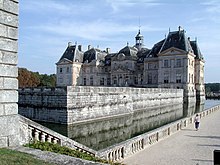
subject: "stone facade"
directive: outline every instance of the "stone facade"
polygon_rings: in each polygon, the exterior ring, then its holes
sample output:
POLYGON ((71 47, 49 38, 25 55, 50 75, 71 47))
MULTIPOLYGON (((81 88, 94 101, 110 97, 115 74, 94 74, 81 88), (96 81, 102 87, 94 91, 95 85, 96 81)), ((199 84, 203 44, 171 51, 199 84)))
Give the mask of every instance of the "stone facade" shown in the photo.
POLYGON ((19 144, 19 134, 18 115, 18 108, 17 103, 18 99, 18 95, 17 91, 18 87, 18 82, 16 77, 18 76, 17 67, 17 63, 18 41, 17 43, 18 37, 18 0, 0 0, 0 126, 1 124, 0 131, 0 147, 13 146, 19 144))
POLYGON ((171 111, 179 109, 183 110, 183 90, 181 89, 148 88, 141 88, 119 87, 96 87, 74 86, 68 86, 63 88, 35 89, 28 89, 28 88, 19 90, 19 113, 31 119, 50 122, 66 124, 70 124, 92 120, 94 120, 122 115, 130 114, 136 111, 144 110, 149 112, 148 115, 152 115, 165 114, 171 111))
POLYGON ((18 105, 17 107, 18 95, 17 90, 18 86, 18 82, 16 78, 18 73, 17 70, 17 61, 18 41, 17 43, 18 37, 18 0, 0 0, 0 126, 1 124, 0 131, 0 147, 13 146, 19 144, 19 134, 18 115, 18 105))
POLYGON ((155 44, 151 50, 143 47, 143 37, 139 31, 135 38, 136 42, 134 46, 127 46, 123 48, 117 53, 111 53, 109 48, 103 51, 97 48, 93 48, 89 45, 87 50, 84 52, 81 45, 72 45, 70 42, 63 55, 57 63, 57 86, 66 86, 70 85, 79 86, 121 86, 119 87, 128 86, 143 87, 166 88, 184 89, 185 102, 191 102, 200 101, 204 101, 205 97, 204 82, 204 59, 198 47, 197 41, 191 41, 189 37, 186 36, 186 31, 179 27, 178 31, 169 32, 166 38, 155 44))

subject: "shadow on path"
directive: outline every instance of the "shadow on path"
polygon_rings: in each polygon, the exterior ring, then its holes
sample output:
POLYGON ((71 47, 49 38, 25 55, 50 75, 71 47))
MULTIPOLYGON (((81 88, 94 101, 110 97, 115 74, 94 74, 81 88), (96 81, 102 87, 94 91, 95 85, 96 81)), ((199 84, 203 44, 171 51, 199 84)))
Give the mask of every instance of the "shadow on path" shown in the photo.
POLYGON ((195 129, 183 128, 185 129, 180 129, 183 131, 197 131, 195 129))
POLYGON ((200 146, 211 147, 219 147, 220 149, 220 145, 215 145, 203 144, 199 144, 196 146, 200 146))
POLYGON ((216 139, 220 139, 220 136, 199 136, 189 135, 185 135, 185 136, 199 138, 205 138, 216 139))
POLYGON ((199 162, 213 162, 213 160, 208 160, 196 159, 192 159, 192 161, 194 161, 198 163, 199 162))

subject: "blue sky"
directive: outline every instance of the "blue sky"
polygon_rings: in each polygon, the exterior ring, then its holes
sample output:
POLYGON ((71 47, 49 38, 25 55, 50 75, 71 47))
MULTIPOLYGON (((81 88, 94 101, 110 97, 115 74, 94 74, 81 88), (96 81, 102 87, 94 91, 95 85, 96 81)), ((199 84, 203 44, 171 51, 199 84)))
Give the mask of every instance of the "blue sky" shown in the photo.
POLYGON ((19 47, 19 67, 24 67, 30 70, 50 74, 55 73, 56 69, 56 63, 64 52, 69 42, 80 44, 83 46, 83 50, 87 50, 88 45, 102 49, 111 48, 111 52, 116 52, 128 44, 134 46, 134 38, 138 31, 140 22, 142 35, 144 35, 144 41, 145 47, 150 48, 156 43, 164 38, 169 30, 176 31, 180 25, 186 30, 187 35, 192 40, 197 39, 200 49, 205 59, 205 82, 220 82, 220 56, 219 52, 220 44, 220 0, 20 0, 19 47))

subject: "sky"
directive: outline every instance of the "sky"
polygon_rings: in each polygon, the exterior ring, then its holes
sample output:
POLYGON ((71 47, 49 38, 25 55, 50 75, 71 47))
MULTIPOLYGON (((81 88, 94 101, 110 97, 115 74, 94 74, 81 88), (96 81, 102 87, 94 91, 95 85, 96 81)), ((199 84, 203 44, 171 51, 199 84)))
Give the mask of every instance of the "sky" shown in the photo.
POLYGON ((139 27, 144 38, 145 47, 151 49, 156 43, 165 38, 169 31, 177 31, 179 25, 186 31, 186 35, 193 40, 197 39, 197 42, 205 60, 205 83, 220 82, 220 56, 219 52, 220 44, 220 0, 19 0, 20 13, 19 18, 19 36, 18 67, 23 67, 29 70, 43 74, 52 74, 56 73, 56 64, 64 52, 69 42, 76 43, 81 46, 85 52, 88 48, 88 44, 103 50, 110 48, 112 52, 117 52, 128 44, 133 47, 135 41, 135 37, 139 29, 139 27))

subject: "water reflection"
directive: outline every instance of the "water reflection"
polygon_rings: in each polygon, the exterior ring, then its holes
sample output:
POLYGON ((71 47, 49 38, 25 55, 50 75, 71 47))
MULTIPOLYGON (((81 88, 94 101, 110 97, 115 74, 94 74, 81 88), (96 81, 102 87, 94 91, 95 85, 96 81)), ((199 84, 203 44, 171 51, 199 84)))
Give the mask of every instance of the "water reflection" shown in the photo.
POLYGON ((182 105, 177 106, 161 107, 161 109, 142 110, 134 113, 134 114, 122 116, 114 118, 83 123, 66 126, 66 125, 53 124, 45 123, 40 123, 70 138, 87 146, 96 150, 99 150, 120 142, 121 142, 136 136, 163 125, 179 119, 183 117, 192 115, 199 112, 203 111, 203 110, 215 105, 220 104, 220 99, 219 102, 207 100, 204 104, 197 104, 188 106, 184 106, 184 111, 182 105))

